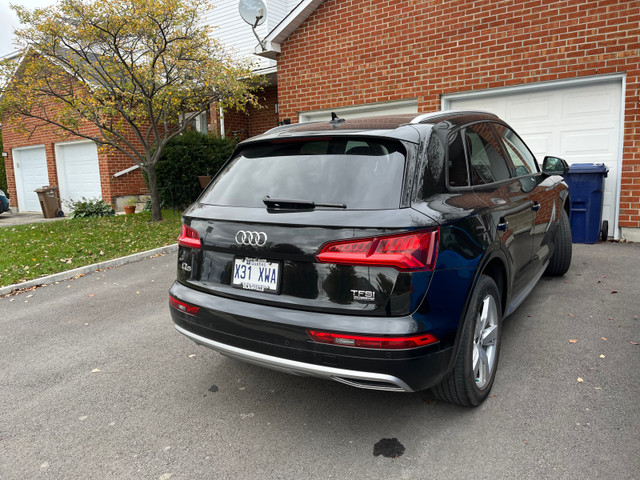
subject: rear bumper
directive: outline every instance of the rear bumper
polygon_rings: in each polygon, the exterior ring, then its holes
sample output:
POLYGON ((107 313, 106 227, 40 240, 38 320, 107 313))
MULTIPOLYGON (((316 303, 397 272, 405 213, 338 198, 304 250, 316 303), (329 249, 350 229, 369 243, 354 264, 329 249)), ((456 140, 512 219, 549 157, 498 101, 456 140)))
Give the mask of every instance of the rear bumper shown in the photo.
POLYGON ((292 374, 324 378, 357 387, 377 390, 410 392, 426 389, 439 383, 447 372, 453 348, 446 339, 437 344, 409 350, 388 350, 366 349, 316 343, 305 334, 308 328, 330 331, 387 335, 409 335, 419 333, 421 322, 411 317, 372 317, 330 314, 287 309, 244 302, 198 291, 176 282, 170 290, 172 297, 201 308, 195 316, 173 308, 169 308, 177 330, 195 342, 231 357, 268 368, 292 374))
POLYGON ((369 372, 363 372, 307 363, 263 354, 221 343, 201 336, 175 325, 177 330, 198 344, 212 349, 224 355, 267 368, 295 375, 310 376, 332 380, 358 387, 379 390, 412 392, 413 390, 402 380, 391 375, 369 372))

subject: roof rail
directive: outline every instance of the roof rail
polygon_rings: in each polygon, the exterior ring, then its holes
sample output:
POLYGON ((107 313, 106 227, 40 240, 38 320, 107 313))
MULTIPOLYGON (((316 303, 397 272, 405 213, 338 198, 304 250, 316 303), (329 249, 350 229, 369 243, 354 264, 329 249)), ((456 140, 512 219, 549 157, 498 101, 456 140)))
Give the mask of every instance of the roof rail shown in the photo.
POLYGON ((485 114, 490 115, 495 117, 495 114, 487 111, 479 110, 443 110, 429 113, 421 114, 416 117, 410 122, 411 124, 426 123, 430 120, 449 115, 454 114, 485 114))

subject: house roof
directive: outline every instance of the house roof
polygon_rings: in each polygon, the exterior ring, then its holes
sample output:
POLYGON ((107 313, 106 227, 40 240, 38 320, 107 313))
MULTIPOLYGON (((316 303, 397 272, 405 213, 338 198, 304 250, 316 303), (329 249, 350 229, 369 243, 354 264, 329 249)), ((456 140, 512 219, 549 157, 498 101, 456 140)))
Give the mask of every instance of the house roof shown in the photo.
POLYGON ((280 51, 280 45, 319 7, 323 0, 301 0, 281 22, 272 30, 268 34, 263 41, 264 51, 260 46, 256 47, 255 54, 270 59, 275 60, 280 51))

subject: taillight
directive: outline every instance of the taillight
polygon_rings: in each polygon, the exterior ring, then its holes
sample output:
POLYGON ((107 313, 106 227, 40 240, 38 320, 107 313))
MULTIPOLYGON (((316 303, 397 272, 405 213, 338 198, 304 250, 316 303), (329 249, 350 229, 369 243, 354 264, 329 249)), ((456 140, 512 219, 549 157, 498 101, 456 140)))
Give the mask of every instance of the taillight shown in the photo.
POLYGON ((341 334, 310 330, 306 330, 309 337, 316 342, 344 346, 375 349, 408 349, 420 347, 438 342, 438 340, 433 334, 426 334, 403 337, 392 337, 368 336, 341 334))
POLYGON ((185 303, 177 299, 170 295, 169 300, 170 305, 178 310, 192 315, 196 315, 199 311, 199 307, 185 303))
POLYGON ((325 244, 316 256, 318 262, 355 265, 384 266, 394 267, 399 270, 433 270, 436 263, 438 247, 439 229, 416 232, 404 234, 331 242, 325 244))
POLYGON ((179 245, 187 247, 201 249, 201 244, 199 235, 197 231, 186 225, 182 224, 181 231, 178 240, 179 245))

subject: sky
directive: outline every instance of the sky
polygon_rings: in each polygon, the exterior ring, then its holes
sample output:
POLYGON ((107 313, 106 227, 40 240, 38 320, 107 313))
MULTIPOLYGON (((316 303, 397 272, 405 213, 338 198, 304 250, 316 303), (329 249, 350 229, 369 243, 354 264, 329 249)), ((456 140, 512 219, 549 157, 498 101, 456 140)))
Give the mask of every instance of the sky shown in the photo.
POLYGON ((10 9, 9 5, 12 4, 24 6, 30 9, 47 6, 55 3, 55 0, 0 0, 0 58, 15 51, 17 49, 13 44, 13 29, 20 25, 14 11, 10 9))

